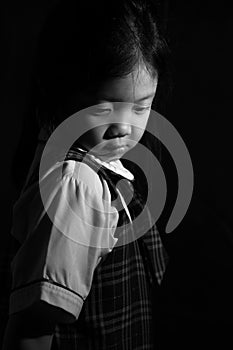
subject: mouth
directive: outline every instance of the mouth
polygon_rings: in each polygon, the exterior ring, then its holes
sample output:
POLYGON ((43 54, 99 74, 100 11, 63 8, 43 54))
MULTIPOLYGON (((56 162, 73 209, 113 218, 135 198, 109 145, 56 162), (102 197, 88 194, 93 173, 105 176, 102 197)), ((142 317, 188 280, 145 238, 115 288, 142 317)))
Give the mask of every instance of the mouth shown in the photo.
POLYGON ((101 157, 115 157, 119 158, 121 157, 132 148, 135 144, 135 142, 132 142, 132 143, 128 140, 121 140, 117 138, 110 140, 112 141, 109 140, 99 144, 100 148, 94 148, 90 151, 95 155, 101 157))
POLYGON ((114 145, 109 145, 105 147, 106 150, 110 152, 119 151, 125 151, 128 147, 128 145, 124 144, 112 144, 114 145))
POLYGON ((104 146, 104 148, 111 150, 122 148, 126 148, 129 147, 129 144, 127 140, 123 140, 123 139, 116 137, 118 138, 110 139, 112 140, 107 140, 104 146))

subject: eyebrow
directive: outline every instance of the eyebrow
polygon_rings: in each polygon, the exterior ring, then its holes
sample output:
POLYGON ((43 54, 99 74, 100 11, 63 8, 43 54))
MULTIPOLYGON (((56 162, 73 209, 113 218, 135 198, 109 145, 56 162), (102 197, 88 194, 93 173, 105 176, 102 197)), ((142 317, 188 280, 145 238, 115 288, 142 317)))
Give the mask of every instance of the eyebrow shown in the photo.
MULTIPOLYGON (((121 99, 118 99, 114 97, 110 96, 100 96, 99 100, 105 100, 111 102, 127 102, 121 99)), ((137 103, 140 102, 141 102, 148 99, 152 97, 154 98, 155 94, 156 93, 152 93, 150 94, 145 96, 133 102, 137 103)))

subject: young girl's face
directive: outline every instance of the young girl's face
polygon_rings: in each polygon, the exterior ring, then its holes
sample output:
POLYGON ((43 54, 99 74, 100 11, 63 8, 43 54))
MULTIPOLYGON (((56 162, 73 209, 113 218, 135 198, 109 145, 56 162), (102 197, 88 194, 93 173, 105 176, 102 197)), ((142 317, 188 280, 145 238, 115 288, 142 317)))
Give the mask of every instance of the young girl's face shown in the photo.
POLYGON ((90 97, 90 100, 98 102, 91 108, 88 113, 83 116, 81 121, 85 126, 86 133, 78 140, 81 145, 97 157, 107 162, 121 158, 124 154, 136 145, 144 133, 150 113, 151 106, 156 90, 158 79, 153 77, 145 68, 140 67, 138 70, 122 78, 118 78, 108 81, 100 88, 95 96, 90 97))

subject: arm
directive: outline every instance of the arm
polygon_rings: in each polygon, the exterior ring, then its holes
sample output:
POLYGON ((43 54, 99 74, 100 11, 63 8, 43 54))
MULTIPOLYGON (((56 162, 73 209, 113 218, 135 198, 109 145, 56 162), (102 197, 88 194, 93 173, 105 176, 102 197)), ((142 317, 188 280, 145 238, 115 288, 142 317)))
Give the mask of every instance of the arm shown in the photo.
POLYGON ((42 350, 50 350, 52 341, 52 334, 32 336, 28 328, 31 323, 31 319, 24 320, 24 318, 20 313, 10 317, 6 329, 5 335, 3 343, 3 350, 42 350), (23 323, 24 330, 27 329, 29 334, 25 334, 21 333, 21 327, 23 323))
POLYGON ((14 236, 22 239, 22 244, 12 263, 12 270, 13 280, 10 301, 10 317, 6 332, 3 350, 25 350, 50 349, 56 323, 67 323, 75 321, 78 317, 84 301, 90 290, 94 271, 102 255, 108 253, 115 241, 113 236, 118 216, 116 211, 112 214, 105 210, 105 203, 102 199, 102 193, 96 193, 96 187, 92 184, 93 188, 71 176, 67 176, 61 181, 57 181, 57 173, 50 172, 51 179, 45 179, 43 184, 48 194, 46 208, 51 209, 53 220, 47 215, 39 195, 31 196, 30 205, 26 215, 31 219, 26 221, 27 225, 22 225, 22 209, 24 214, 25 206, 18 206, 13 227, 14 236), (62 309, 62 317, 59 317, 62 309))
POLYGON ((3 350, 49 350, 51 349, 53 334, 55 330, 56 323, 63 321, 67 323, 74 321, 73 317, 66 312, 59 308, 55 307, 43 302, 39 302, 29 309, 11 315, 9 318, 5 333, 3 344, 3 350))

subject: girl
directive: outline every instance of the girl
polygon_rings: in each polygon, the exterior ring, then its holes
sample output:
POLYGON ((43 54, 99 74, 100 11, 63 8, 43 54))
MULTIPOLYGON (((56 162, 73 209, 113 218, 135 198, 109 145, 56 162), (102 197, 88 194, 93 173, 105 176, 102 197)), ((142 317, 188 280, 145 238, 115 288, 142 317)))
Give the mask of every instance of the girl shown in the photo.
MULTIPOLYGON (((143 230, 143 223, 137 227, 132 224, 145 207, 147 187, 143 187, 143 177, 138 181, 138 172, 128 161, 123 164, 119 159, 139 142, 146 127, 159 79, 161 80, 165 71, 165 58, 166 48, 158 32, 153 3, 138 0, 102 1, 95 4, 79 4, 70 1, 59 5, 48 20, 40 39, 38 51, 38 82, 40 101, 38 113, 42 129, 36 154, 23 190, 15 206, 12 233, 21 246, 12 263, 13 282, 10 303, 10 315, 5 337, 4 349, 61 349, 126 350, 153 349, 154 344, 152 318, 151 289, 161 282, 165 267, 165 253, 155 225, 139 238, 137 230, 143 230), (82 135, 77 134, 77 139, 64 157, 60 152, 62 148, 56 149, 49 166, 39 175, 39 169, 42 152, 51 133, 67 118, 76 113, 86 132, 82 135), (135 238, 129 241, 128 234, 135 238), (41 192, 45 195, 42 202, 41 192), (85 113, 77 113, 83 109, 85 113), (116 188, 120 180, 121 186, 116 188)), ((147 221, 151 219, 147 209, 147 221)))

